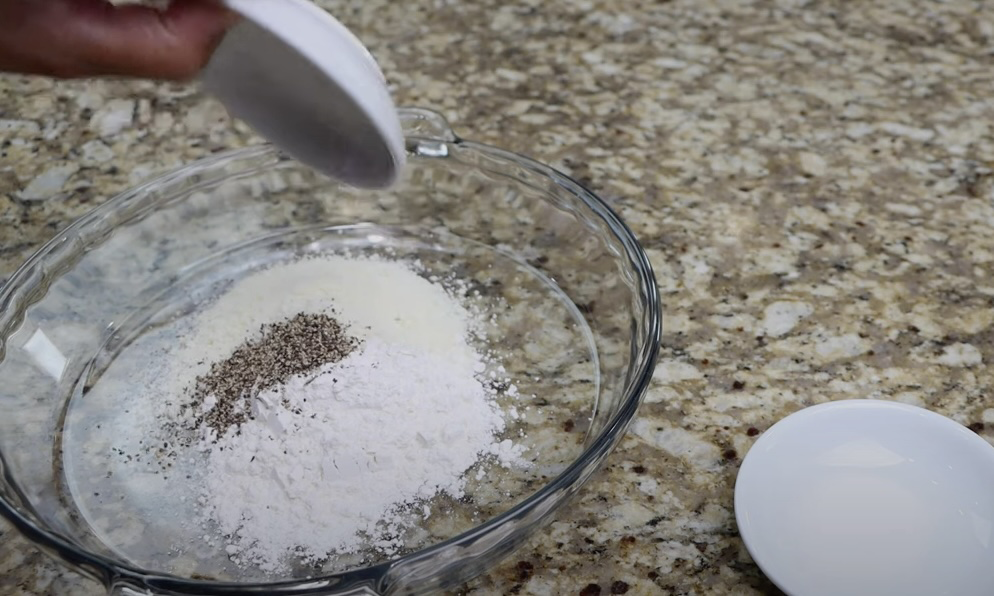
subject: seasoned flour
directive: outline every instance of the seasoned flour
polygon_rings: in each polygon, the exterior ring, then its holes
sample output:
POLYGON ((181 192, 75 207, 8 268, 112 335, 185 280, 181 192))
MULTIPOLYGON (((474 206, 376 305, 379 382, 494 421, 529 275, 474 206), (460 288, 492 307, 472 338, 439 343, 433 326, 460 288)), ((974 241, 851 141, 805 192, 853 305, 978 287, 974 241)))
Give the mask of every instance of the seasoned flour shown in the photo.
POLYGON ((373 549, 389 555, 403 546, 403 534, 432 512, 430 500, 439 494, 458 499, 463 493, 467 473, 482 473, 481 462, 505 465, 520 463, 521 449, 502 436, 506 424, 489 381, 496 366, 472 348, 471 337, 480 317, 441 286, 422 277, 404 263, 385 260, 331 257, 289 263, 252 275, 234 286, 204 313, 184 354, 189 368, 202 374, 209 365, 224 372, 223 359, 239 353, 240 362, 253 361, 248 349, 282 355, 286 346, 264 346, 266 336, 235 341, 235 329, 249 330, 307 314, 333 315, 359 343, 344 359, 322 363, 272 387, 253 392, 246 403, 250 411, 233 426, 209 425, 210 411, 230 398, 203 396, 171 422, 194 427, 199 437, 190 447, 203 467, 198 502, 205 540, 226 552, 237 565, 257 567, 268 573, 281 573, 295 560, 316 564, 333 555, 373 549))
POLYGON ((256 418, 228 432, 215 443, 208 439, 201 444, 209 467, 204 494, 205 513, 229 537, 227 548, 235 558, 273 572, 287 553, 294 552, 306 559, 320 559, 336 551, 351 552, 368 540, 374 547, 388 553, 402 546, 397 537, 412 516, 410 508, 442 492, 456 498, 462 496, 463 475, 483 456, 490 455, 507 465, 518 455, 510 440, 499 442, 493 437, 504 428, 504 420, 471 368, 454 367, 442 356, 371 338, 354 355, 259 395, 256 418))

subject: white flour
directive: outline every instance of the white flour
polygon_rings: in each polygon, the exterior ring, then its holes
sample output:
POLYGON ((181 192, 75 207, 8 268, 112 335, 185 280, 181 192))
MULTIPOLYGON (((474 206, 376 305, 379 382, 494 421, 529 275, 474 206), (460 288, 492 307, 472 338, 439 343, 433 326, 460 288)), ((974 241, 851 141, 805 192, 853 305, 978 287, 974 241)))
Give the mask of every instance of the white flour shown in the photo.
POLYGON ((237 283, 199 314, 196 322, 173 363, 175 385, 169 392, 181 393, 195 376, 205 373, 212 362, 223 360, 263 325, 276 323, 300 313, 328 313, 333 308, 335 318, 348 325, 353 337, 378 337, 387 342, 397 342, 454 358, 471 359, 475 357, 467 343, 474 321, 470 313, 441 287, 418 275, 405 263, 375 258, 351 258, 329 255, 281 264, 252 274, 237 283))
POLYGON ((273 573, 284 572, 294 555, 309 563, 370 547, 388 554, 403 546, 402 533, 431 512, 430 498, 443 493, 457 499, 462 495, 466 474, 479 462, 503 465, 520 464, 521 449, 500 437, 506 422, 482 376, 488 364, 468 343, 477 318, 446 291, 395 261, 326 257, 275 267, 243 279, 202 314, 199 325, 175 369, 200 372, 227 355, 247 338, 243 332, 303 312, 329 312, 349 327, 348 331, 364 342, 351 356, 263 393, 255 404, 256 417, 218 437, 208 435, 196 446, 206 462, 201 500, 204 528, 215 528, 222 535, 204 537, 222 545, 235 563, 273 573))
POLYGON ((231 539, 227 548, 238 562, 256 565, 268 572, 278 569, 284 556, 294 551, 305 559, 320 559, 335 551, 352 551, 363 544, 363 534, 374 547, 389 553, 402 545, 396 537, 412 514, 398 506, 423 502, 441 492, 457 498, 462 495, 463 474, 486 454, 507 465, 518 456, 509 439, 499 444, 493 436, 504 428, 503 418, 471 369, 454 367, 442 356, 369 339, 361 352, 260 396, 258 417, 242 425, 240 434, 231 429, 215 444, 205 441, 209 470, 204 501, 207 513, 231 539))

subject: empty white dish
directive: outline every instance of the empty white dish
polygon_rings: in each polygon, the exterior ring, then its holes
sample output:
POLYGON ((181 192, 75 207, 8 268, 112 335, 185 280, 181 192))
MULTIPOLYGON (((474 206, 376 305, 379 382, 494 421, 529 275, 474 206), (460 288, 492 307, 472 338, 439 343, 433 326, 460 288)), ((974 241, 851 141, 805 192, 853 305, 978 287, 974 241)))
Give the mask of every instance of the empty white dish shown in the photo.
POLYGON ((962 425, 929 410, 893 402, 869 400, 846 400, 810 407, 781 420, 760 437, 744 459, 735 486, 735 511, 740 533, 750 554, 771 580, 791 596, 848 595, 994 595, 994 447, 962 425))
POLYGON ((345 26, 308 0, 225 0, 225 4, 245 18, 226 35, 201 75, 204 88, 219 99, 231 113, 298 160, 338 180, 363 188, 382 188, 394 184, 405 162, 404 140, 399 117, 380 70, 370 53, 345 26))

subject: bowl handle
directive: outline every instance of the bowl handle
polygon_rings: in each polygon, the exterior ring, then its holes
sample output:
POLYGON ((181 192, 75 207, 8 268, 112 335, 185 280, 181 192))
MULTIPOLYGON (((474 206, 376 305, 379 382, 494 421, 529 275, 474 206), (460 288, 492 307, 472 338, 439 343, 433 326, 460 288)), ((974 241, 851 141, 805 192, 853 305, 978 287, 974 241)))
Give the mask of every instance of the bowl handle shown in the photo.
POLYGON ((405 136, 446 142, 457 142, 459 139, 444 116, 432 110, 421 108, 405 107, 398 110, 401 123, 405 136))

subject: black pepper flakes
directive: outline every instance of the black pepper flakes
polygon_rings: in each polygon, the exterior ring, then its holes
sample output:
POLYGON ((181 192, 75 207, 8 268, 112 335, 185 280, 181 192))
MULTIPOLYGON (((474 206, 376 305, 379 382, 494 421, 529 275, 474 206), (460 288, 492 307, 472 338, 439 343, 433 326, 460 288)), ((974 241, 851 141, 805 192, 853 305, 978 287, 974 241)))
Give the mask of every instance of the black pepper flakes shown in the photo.
POLYGON ((260 339, 243 343, 228 359, 212 364, 208 373, 195 379, 192 403, 187 406, 199 410, 210 397, 217 399, 213 407, 194 420, 194 427, 205 425, 211 428, 219 435, 251 418, 251 400, 267 389, 287 381, 293 376, 314 370, 326 364, 341 361, 358 347, 360 341, 347 334, 342 324, 329 315, 301 313, 283 322, 262 326, 260 339))

